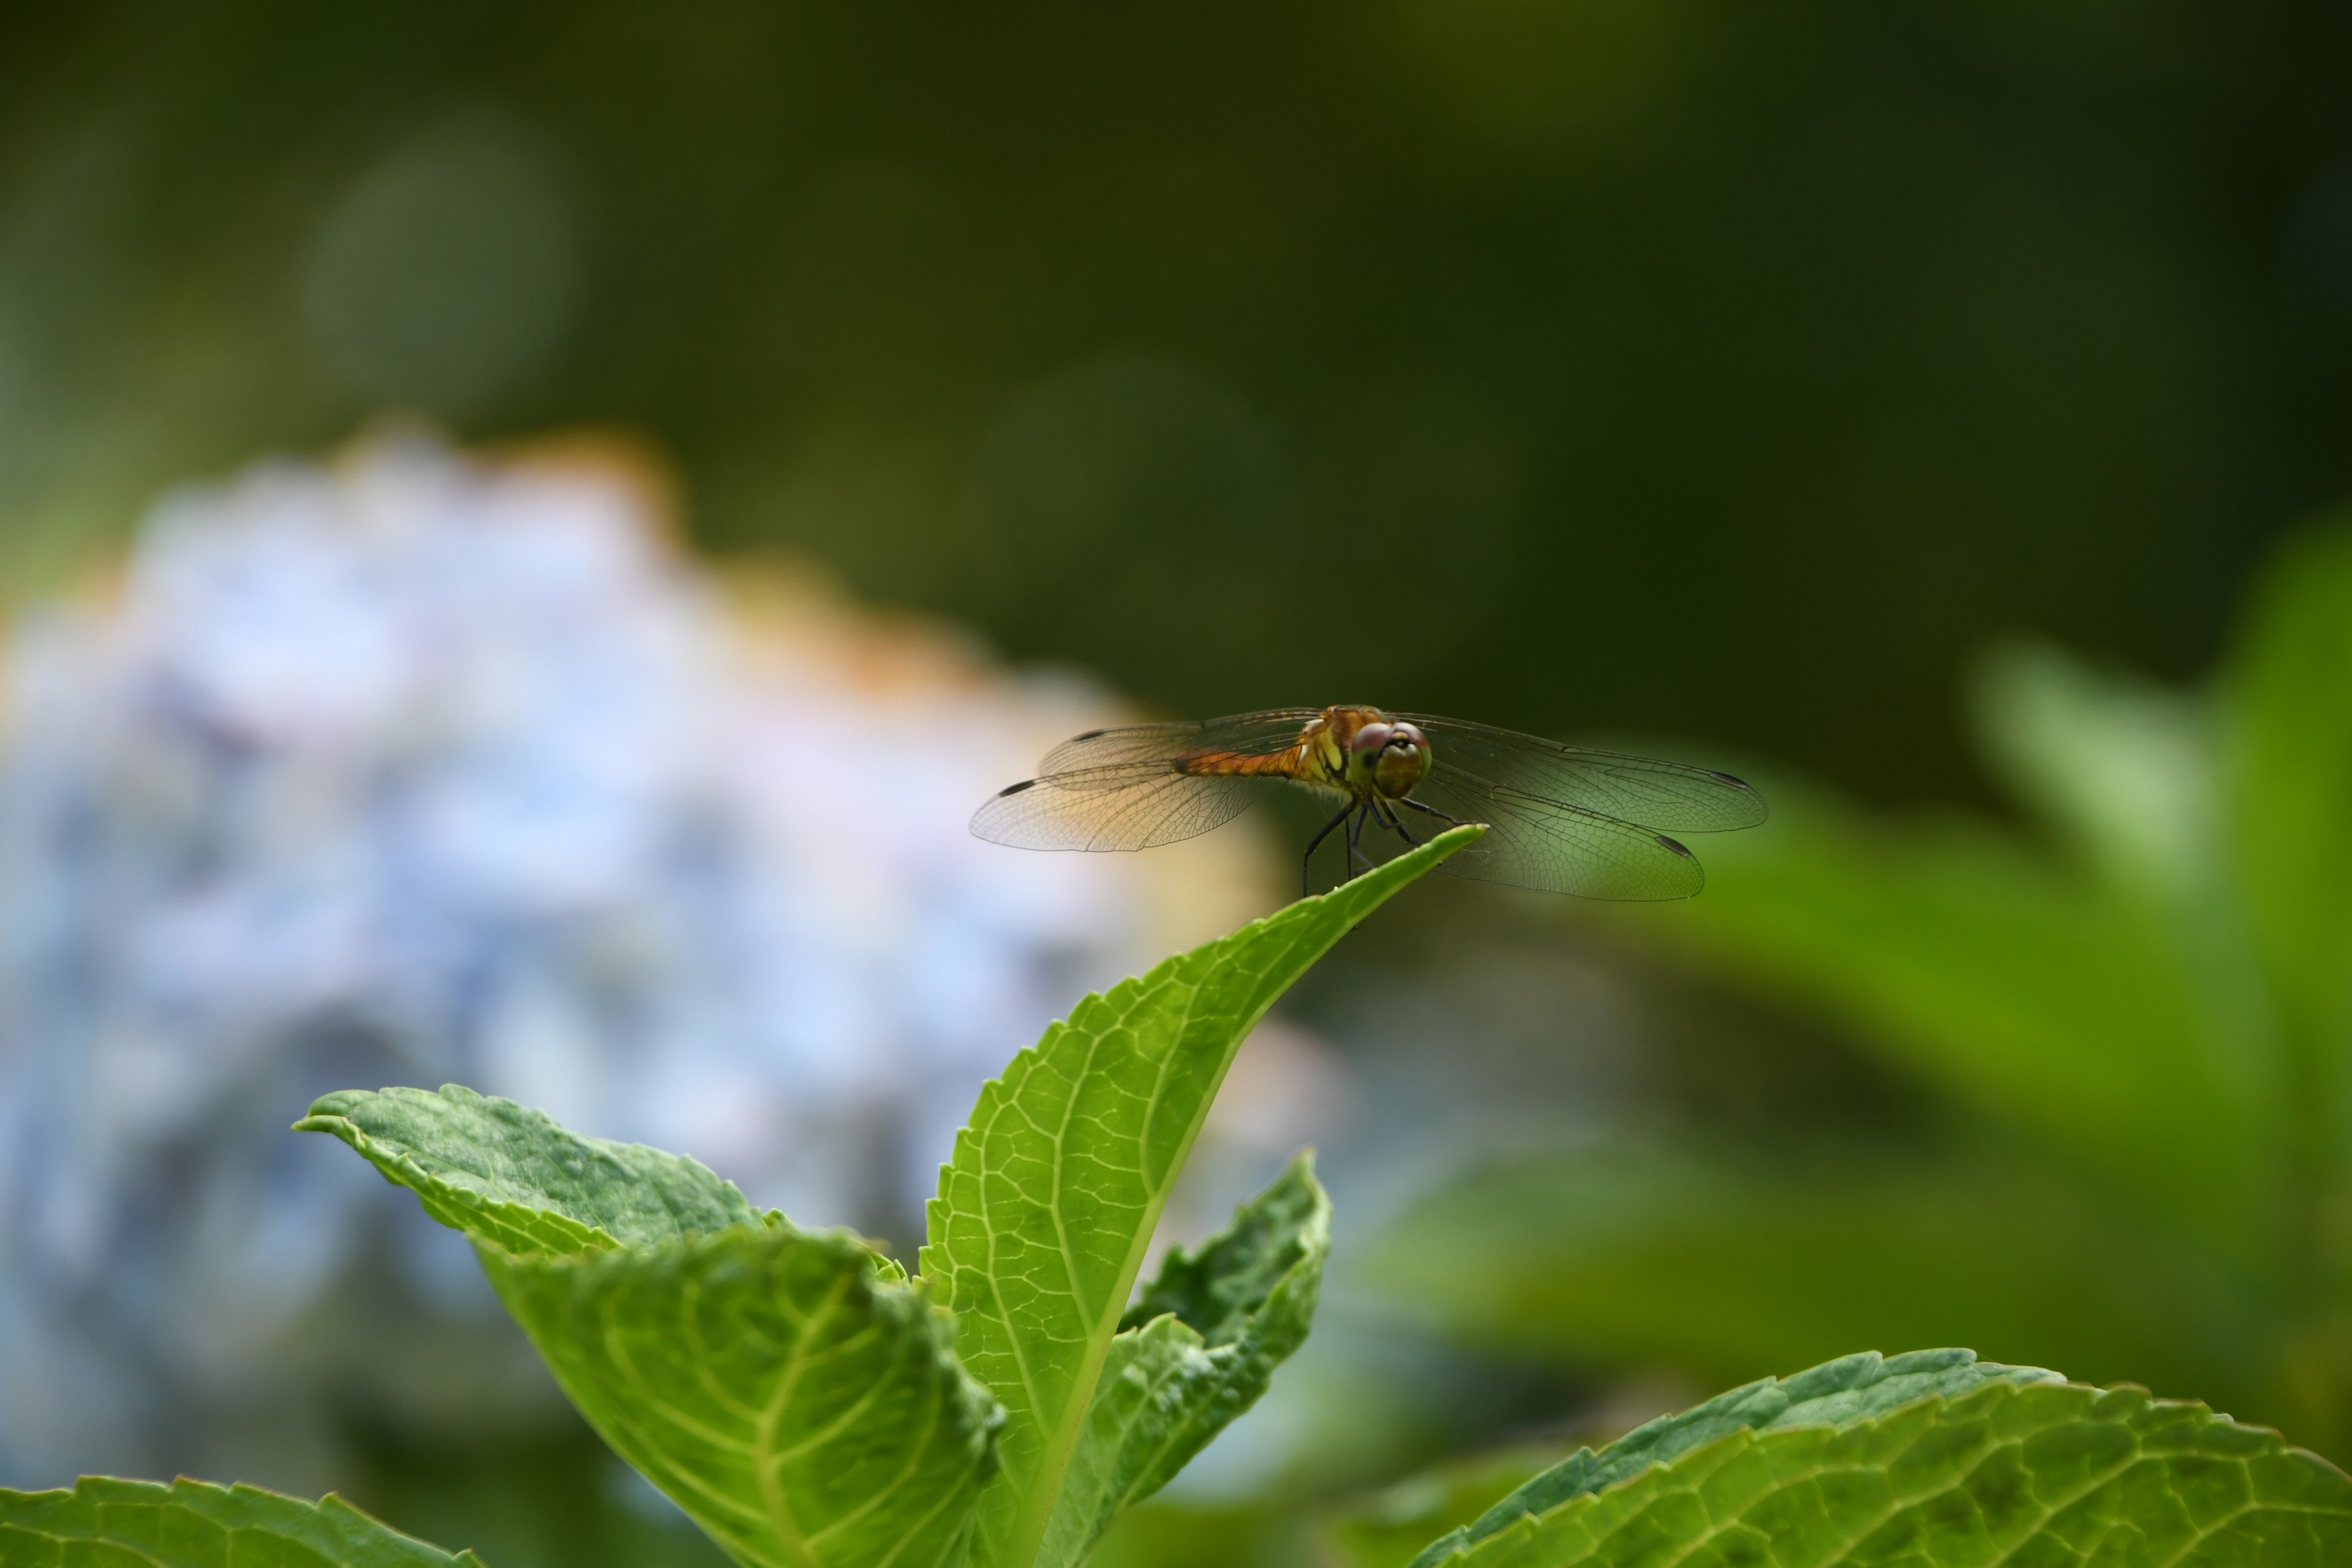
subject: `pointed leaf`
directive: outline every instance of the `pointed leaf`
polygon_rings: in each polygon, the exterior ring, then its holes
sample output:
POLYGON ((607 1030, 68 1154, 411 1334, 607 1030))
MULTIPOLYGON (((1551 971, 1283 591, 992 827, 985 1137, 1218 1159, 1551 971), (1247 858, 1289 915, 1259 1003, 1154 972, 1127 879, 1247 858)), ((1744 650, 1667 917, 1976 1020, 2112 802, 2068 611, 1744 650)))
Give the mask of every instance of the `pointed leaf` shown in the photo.
POLYGON ((1470 827, 1452 830, 1418 850, 1084 1001, 983 1090, 930 1206, 921 1269, 954 1307, 963 1360, 1008 1405, 1003 1475, 982 1501, 974 1561, 984 1568, 1029 1568, 1035 1558, 1155 1225, 1239 1043, 1276 998, 1345 932, 1393 893, 1479 835, 1470 827))
POLYGON ((1642 1428, 1599 1455, 1580 1455, 1529 1484, 1470 1527, 1431 1545, 1413 1568, 1567 1568, 1581 1564, 1686 1563, 2166 1564, 2175 1568, 2320 1568, 2352 1554, 2352 1478, 2267 1430, 2240 1426, 2197 1405, 2154 1400, 2136 1387, 2099 1390, 2019 1369, 1981 1367, 1947 1351, 1892 1359, 1849 1358, 1781 1383, 1757 1385, 1642 1428))
POLYGON ((571 1397, 600 1434, 741 1562, 806 1568, 928 1568, 957 1560, 980 1489, 994 1469, 992 1437, 1003 1415, 995 1401, 962 1370, 953 1352, 953 1327, 919 1289, 891 1282, 875 1253, 848 1233, 808 1235, 780 1226, 739 1226, 660 1246, 565 1258, 521 1258, 481 1247, 485 1271, 571 1397))
POLYGON ((168 1484, 86 1476, 70 1490, 24 1492, 0 1488, 0 1563, 14 1568, 96 1568, 118 1563, 131 1568, 482 1568, 471 1551, 449 1554, 386 1527, 331 1494, 315 1503, 241 1485, 228 1488, 184 1479, 168 1484))
POLYGON ((1173 1252, 1115 1338, 1037 1561, 1038 1568, 1063 1568, 1080 1562, 1120 1510, 1159 1490, 1214 1436, 1265 1393, 1275 1367, 1303 1344, 1311 1323, 1328 1247, 1329 1203, 1312 1173, 1311 1155, 1301 1154, 1266 1191, 1239 1209, 1231 1226, 1193 1250, 1173 1252))
POLYGON ((341 1091, 320 1098, 295 1128, 337 1136, 367 1159, 390 1181, 413 1190, 432 1217, 475 1238, 519 1255, 565 1254, 667 1240, 740 1224, 759 1225, 763 1219, 735 1187, 693 1160, 645 1147, 582 1137, 537 1111, 453 1084, 435 1093, 414 1088, 341 1091))

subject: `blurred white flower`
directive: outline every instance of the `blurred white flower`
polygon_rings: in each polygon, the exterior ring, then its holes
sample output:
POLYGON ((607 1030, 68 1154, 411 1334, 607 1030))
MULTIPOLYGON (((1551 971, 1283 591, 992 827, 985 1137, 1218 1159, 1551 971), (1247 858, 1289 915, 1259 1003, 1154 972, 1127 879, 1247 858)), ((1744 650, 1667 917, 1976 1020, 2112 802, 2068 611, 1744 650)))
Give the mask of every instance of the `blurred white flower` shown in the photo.
POLYGON ((530 1408, 545 1384, 495 1327, 464 1247, 338 1147, 284 1129, 328 1089, 457 1080, 540 1106, 579 1130, 690 1152, 802 1221, 857 1224, 910 1244, 916 1209, 979 1085, 1078 994, 1264 908, 1256 842, 1233 831, 1150 857, 1024 856, 969 837, 972 806, 1108 705, 1074 684, 1015 683, 934 627, 877 619, 791 575, 716 580, 667 548, 641 473, 579 451, 488 464, 409 439, 368 447, 339 468, 281 463, 159 505, 102 601, 49 608, 14 637, 0 763, 0 1483, 50 1485, 85 1468, 158 1474, 194 1463, 299 1489, 331 1472, 317 1444, 334 1402, 430 1423, 530 1408), (471 1333, 499 1352, 450 1349, 471 1333))

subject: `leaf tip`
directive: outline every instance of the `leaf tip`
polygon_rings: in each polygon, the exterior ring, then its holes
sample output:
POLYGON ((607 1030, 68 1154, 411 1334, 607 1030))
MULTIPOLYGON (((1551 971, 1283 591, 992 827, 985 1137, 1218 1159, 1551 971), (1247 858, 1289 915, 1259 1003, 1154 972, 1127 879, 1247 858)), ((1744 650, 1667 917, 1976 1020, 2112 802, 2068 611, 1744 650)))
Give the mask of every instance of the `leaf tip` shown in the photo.
POLYGON ((1475 842, 1488 831, 1486 824, 1460 824, 1362 874, 1343 881, 1324 892, 1299 900, 1293 907, 1361 902, 1369 910, 1458 851, 1475 842))
MULTIPOLYGON (((1428 866, 1432 867, 1485 836, 1488 830, 1487 825, 1477 823, 1457 825, 1434 837, 1412 853, 1426 856, 1428 866)), ((1400 861, 1411 858, 1409 855, 1397 858, 1400 861)))

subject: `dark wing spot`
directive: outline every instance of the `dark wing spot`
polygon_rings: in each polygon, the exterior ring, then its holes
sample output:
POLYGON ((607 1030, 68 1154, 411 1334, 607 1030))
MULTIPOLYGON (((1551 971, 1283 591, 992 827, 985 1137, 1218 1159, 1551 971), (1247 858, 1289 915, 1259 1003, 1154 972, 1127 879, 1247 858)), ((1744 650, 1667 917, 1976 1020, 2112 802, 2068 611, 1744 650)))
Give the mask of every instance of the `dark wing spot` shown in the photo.
POLYGON ((1106 729, 1097 729, 1084 732, 1072 738, 1072 743, 1088 741, 1101 736, 1108 732, 1106 729))
POLYGON ((1662 835, 1655 835, 1655 839, 1660 845, 1685 858, 1694 858, 1692 852, 1685 846, 1674 838, 1662 835))
POLYGON ((999 792, 999 797, 1009 796, 1032 788, 1037 781, 1033 779, 1008 785, 999 792))
POLYGON ((1729 785, 1742 789, 1747 789, 1750 787, 1743 779, 1727 773, 1710 770, 1711 776, 1729 785))

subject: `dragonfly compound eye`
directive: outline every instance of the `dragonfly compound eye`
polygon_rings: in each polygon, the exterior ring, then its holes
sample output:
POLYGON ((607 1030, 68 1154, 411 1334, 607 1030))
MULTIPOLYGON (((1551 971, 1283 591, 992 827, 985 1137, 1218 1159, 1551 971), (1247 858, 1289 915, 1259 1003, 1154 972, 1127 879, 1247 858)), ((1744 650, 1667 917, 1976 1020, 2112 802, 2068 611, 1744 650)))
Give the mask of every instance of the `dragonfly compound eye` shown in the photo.
POLYGON ((1358 756, 1368 756, 1381 752, 1389 742, 1397 727, 1384 722, 1374 721, 1362 725, 1349 740, 1349 750, 1358 756))
POLYGON ((1431 757, 1424 737, 1416 726, 1401 723, 1392 727, 1370 769, 1374 785, 1383 795, 1399 799, 1410 792, 1428 773, 1431 757))

